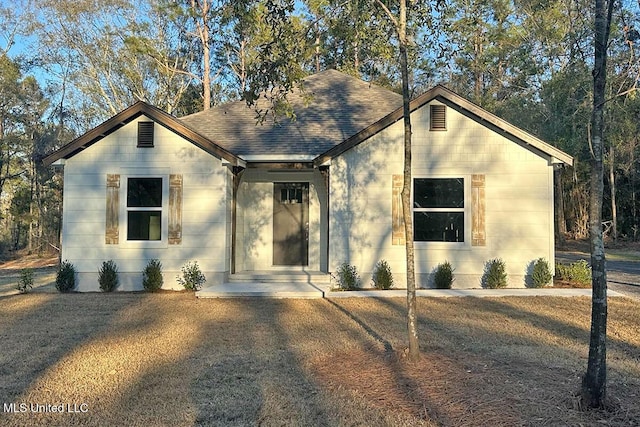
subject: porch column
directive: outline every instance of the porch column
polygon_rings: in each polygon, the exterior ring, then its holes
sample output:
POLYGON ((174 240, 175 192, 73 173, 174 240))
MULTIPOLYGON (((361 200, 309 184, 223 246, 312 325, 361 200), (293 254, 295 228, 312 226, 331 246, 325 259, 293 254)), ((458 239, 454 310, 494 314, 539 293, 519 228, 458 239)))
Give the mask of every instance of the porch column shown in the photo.
POLYGON ((326 237, 325 235, 326 243, 326 267, 327 273, 329 272, 330 260, 329 261, 330 249, 330 243, 329 239, 330 233, 330 194, 330 171, 329 166, 322 166, 318 168, 321 174, 324 179, 326 198, 326 237))
POLYGON ((241 178, 245 169, 238 166, 232 166, 232 202, 231 209, 232 207, 231 238, 231 261, 230 270, 233 275, 236 271, 236 241, 237 219, 237 203, 238 191, 241 178))

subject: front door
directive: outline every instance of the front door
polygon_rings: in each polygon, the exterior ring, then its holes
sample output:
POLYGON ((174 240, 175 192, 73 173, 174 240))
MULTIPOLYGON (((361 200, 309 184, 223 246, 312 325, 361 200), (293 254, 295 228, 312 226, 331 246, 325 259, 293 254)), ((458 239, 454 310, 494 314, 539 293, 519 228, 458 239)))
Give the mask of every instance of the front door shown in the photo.
POLYGON ((274 183, 273 231, 273 265, 278 266, 308 266, 309 217, 309 183, 274 183))

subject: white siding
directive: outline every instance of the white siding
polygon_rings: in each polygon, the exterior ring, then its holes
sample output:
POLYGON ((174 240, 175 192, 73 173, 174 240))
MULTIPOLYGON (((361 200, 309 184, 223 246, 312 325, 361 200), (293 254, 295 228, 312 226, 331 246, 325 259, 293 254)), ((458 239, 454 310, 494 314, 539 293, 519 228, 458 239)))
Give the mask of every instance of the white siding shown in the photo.
MULTIPOLYGON (((454 287, 479 287, 485 261, 499 257, 505 260, 511 287, 522 287, 530 263, 541 256, 553 263, 553 173, 549 160, 527 148, 509 140, 452 109, 447 107, 447 131, 429 131, 429 106, 425 105, 412 114, 413 139, 412 150, 413 177, 461 177, 465 179, 465 244, 415 242, 417 282, 424 287, 430 286, 430 275, 435 267, 446 260, 450 261, 455 269, 454 287), (470 182, 472 174, 484 174, 486 181, 486 246, 471 246, 471 205, 470 182)), ((376 262, 384 258, 390 265, 399 287, 406 285, 405 247, 391 244, 391 213, 392 175, 402 174, 403 146, 403 125, 400 121, 333 160, 331 165, 330 222, 330 241, 329 270, 334 271, 343 262, 355 264, 361 274, 364 286, 369 286, 371 273, 376 262)))
POLYGON ((97 272, 102 262, 111 259, 115 261, 120 271, 121 290, 142 289, 142 270, 151 258, 159 258, 163 265, 165 288, 177 288, 176 277, 185 261, 196 260, 207 278, 207 284, 223 281, 228 271, 228 260, 230 210, 228 187, 230 178, 228 170, 220 160, 201 150, 164 127, 156 123, 153 148, 137 148, 137 121, 149 121, 142 116, 66 161, 64 172, 64 212, 62 257, 74 264, 78 272, 79 290, 98 290, 97 272), (139 174, 163 177, 163 182, 168 182, 169 174, 183 174, 182 244, 169 246, 166 241, 166 227, 163 231, 164 242, 127 242, 123 216, 126 199, 126 177, 139 174), (120 174, 120 226, 119 245, 105 245, 106 174, 120 174))

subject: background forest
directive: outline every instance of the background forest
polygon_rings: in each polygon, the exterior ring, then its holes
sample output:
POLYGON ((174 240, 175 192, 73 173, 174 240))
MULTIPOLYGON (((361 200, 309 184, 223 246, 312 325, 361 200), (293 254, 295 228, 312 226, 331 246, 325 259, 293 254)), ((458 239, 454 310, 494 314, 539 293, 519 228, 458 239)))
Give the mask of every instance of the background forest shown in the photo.
MULTIPOLYGON (((246 99, 250 104, 267 88, 277 109, 283 106, 281 98, 302 77, 331 67, 400 92, 401 86, 394 27, 385 16, 385 7, 393 11, 395 2, 368 0, 130 0, 24 1, 0 2, 0 257, 17 250, 42 251, 59 247, 62 182, 60 172, 41 166, 44 155, 65 144, 140 99, 179 117, 231 100, 246 99)), ((443 0, 410 2, 409 13, 411 91, 416 96, 439 82, 485 108, 576 157, 575 167, 556 171, 556 216, 559 239, 588 237, 589 148, 589 122, 592 109, 593 4, 582 0, 443 0)), ((638 4, 621 2, 615 10, 609 54, 605 136, 607 172, 604 205, 605 231, 608 239, 640 240, 638 157, 640 153, 640 101, 636 92, 640 70, 638 4)), ((267 118, 266 112, 257 112, 257 118, 267 118)))

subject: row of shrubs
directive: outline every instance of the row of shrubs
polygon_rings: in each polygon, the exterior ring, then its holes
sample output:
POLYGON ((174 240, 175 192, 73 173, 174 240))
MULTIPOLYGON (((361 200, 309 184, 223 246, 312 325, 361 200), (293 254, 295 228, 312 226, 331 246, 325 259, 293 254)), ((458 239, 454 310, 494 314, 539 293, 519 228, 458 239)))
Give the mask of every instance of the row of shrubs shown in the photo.
MULTIPOLYGON (((361 280, 356 268, 356 267, 347 263, 343 263, 338 268, 334 274, 331 274, 332 279, 337 283, 337 288, 340 290, 357 290, 361 288, 361 280)), ((374 288, 386 290, 392 288, 394 284, 394 280, 391 271, 390 267, 385 260, 381 260, 375 265, 372 277, 372 284, 374 288)))
MULTIPOLYGON (((186 290, 195 291, 199 290, 206 281, 206 277, 202 272, 196 260, 185 264, 181 269, 182 274, 177 276, 178 283, 183 286, 186 290)), ((148 263, 143 271, 143 278, 142 283, 145 290, 151 292, 158 291, 162 286, 164 281, 162 271, 162 263, 157 259, 151 259, 148 263)), ((98 281, 100 289, 104 292, 113 292, 119 285, 118 269, 116 263, 112 260, 102 262, 102 264, 98 272, 98 281)), ((76 271, 74 265, 67 261, 63 261, 61 265, 56 277, 56 289, 61 292, 68 292, 73 290, 76 284, 75 281, 76 271)))
MULTIPOLYGON (((581 260, 571 264, 556 263, 556 278, 576 286, 589 287, 591 283, 591 269, 586 261, 581 260)), ((491 289, 503 288, 507 286, 506 264, 501 258, 486 261, 482 281, 483 287, 491 289)), ((194 291, 201 289, 206 280, 196 261, 186 263, 181 269, 182 275, 177 277, 177 282, 187 290, 194 291)), ((356 290, 361 288, 361 280, 356 267, 344 262, 332 276, 337 283, 339 290, 356 290)), ((143 286, 145 290, 152 292, 159 290, 163 286, 162 265, 158 259, 151 259, 143 271, 143 286)), ((98 280, 101 291, 110 292, 116 289, 119 283, 117 264, 112 260, 104 261, 99 271, 98 280)), ((394 280, 390 267, 385 260, 381 260, 375 266, 372 277, 373 288, 385 290, 393 288, 394 280)), ((547 286, 553 278, 548 262, 540 257, 532 265, 531 286, 536 288, 547 286)), ((455 279, 454 269, 448 260, 433 269, 434 288, 443 289, 450 289, 455 279)), ((75 267, 67 261, 63 261, 56 277, 56 288, 61 292, 69 292, 75 288, 75 267)), ((20 280, 16 288, 24 294, 33 287, 33 271, 27 268, 22 270, 20 280)))
MULTIPOLYGON (((591 269, 586 261, 582 260, 568 265, 556 263, 556 277, 560 280, 579 286, 589 287, 591 280, 591 269)), ((506 272, 506 264, 500 257, 486 262, 481 282, 484 288, 493 289, 505 288, 508 284, 508 276, 506 272)), ((356 267, 347 263, 342 263, 332 276, 336 282, 339 290, 357 290, 361 288, 361 280, 357 271, 356 267)), ((540 288, 549 285, 553 279, 549 264, 544 258, 539 258, 532 264, 530 287, 540 288)), ((449 261, 445 261, 437 266, 433 271, 433 277, 435 288, 440 289, 451 289, 455 278, 454 269, 449 261)), ((377 289, 390 289, 393 285, 393 278, 391 270, 387 262, 382 260, 375 265, 372 277, 372 286, 377 289)))

